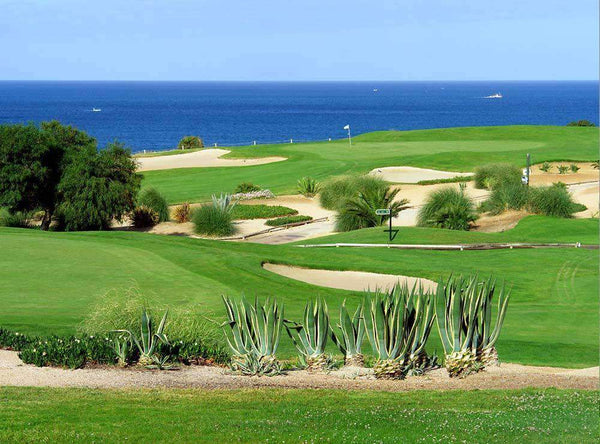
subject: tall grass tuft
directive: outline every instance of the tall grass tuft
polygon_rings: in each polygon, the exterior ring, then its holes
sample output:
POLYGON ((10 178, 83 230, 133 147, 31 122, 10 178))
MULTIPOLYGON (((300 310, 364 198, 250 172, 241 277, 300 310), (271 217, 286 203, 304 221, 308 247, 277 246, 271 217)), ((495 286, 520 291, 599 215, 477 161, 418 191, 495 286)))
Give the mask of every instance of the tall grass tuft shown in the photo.
POLYGON ((356 198, 361 193, 363 194, 387 188, 387 184, 381 179, 377 177, 366 175, 350 175, 333 178, 322 184, 319 197, 321 206, 327 209, 334 210, 340 209, 348 199, 356 198))
POLYGON ((568 218, 573 216, 571 215, 578 210, 577 204, 573 201, 571 196, 566 187, 562 182, 548 186, 531 188, 527 206, 529 211, 536 214, 568 218))
POLYGON ((236 229, 233 223, 233 218, 232 211, 236 204, 232 201, 230 196, 226 194, 217 198, 214 194, 212 197, 212 202, 204 205, 193 212, 192 216, 192 220, 195 226, 195 231, 197 234, 221 237, 230 236, 236 233, 236 229))
POLYGON ((479 189, 486 189, 490 190, 502 184, 515 183, 521 183, 521 171, 519 167, 508 163, 496 163, 481 166, 476 169, 474 177, 475 187, 479 189))
POLYGON ((137 202, 138 206, 145 206, 152 209, 157 213, 159 218, 159 222, 164 222, 169 220, 170 216, 168 204, 166 200, 156 189, 152 188, 146 188, 140 192, 137 202))
POLYGON ((471 223, 475 221, 477 217, 473 201, 465 192, 465 188, 461 185, 460 189, 456 189, 452 187, 443 188, 432 192, 428 197, 424 205, 419 211, 417 218, 417 226, 426 227, 442 228, 456 230, 469 230, 471 223))
POLYGON ((484 212, 489 212, 494 215, 498 215, 507 210, 522 210, 527 204, 529 196, 529 188, 521 183, 507 183, 494 188, 489 198, 480 205, 480 210, 484 212))

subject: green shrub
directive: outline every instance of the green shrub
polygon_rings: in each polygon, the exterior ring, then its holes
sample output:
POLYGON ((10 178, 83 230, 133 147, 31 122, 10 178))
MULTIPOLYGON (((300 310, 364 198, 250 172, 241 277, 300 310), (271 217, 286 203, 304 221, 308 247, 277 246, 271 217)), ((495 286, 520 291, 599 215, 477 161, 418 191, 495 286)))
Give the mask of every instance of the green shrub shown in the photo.
POLYGON ((570 171, 574 173, 577 173, 580 169, 580 167, 579 167, 575 164, 571 164, 570 167, 570 171))
POLYGON ((442 179, 438 179, 422 180, 417 182, 418 185, 428 185, 448 183, 456 183, 469 182, 474 180, 474 176, 457 176, 455 177, 442 179))
POLYGON ((318 193, 319 189, 319 185, 316 180, 311 177, 306 176, 298 180, 297 185, 298 192, 304 196, 309 198, 313 197, 318 193))
POLYGON ((132 211, 131 216, 132 223, 135 228, 149 228, 155 226, 159 221, 159 217, 157 213, 153 209, 143 205, 138 207, 137 207, 132 211))
POLYGON ((185 136, 179 141, 178 145, 178 149, 186 150, 187 149, 199 149, 204 147, 203 141, 200 137, 196 136, 185 136))
POLYGON ((529 192, 528 209, 532 213, 544 215, 569 218, 577 210, 577 206, 573 201, 565 185, 561 183, 557 183, 549 186, 531 188, 529 192))
POLYGON ((176 207, 173 214, 173 219, 178 223, 183 223, 188 222, 190 221, 191 213, 191 209, 190 204, 186 202, 176 207))
POLYGON ((300 222, 309 221, 313 219, 311 216, 299 215, 294 216, 287 216, 274 219, 271 219, 266 222, 266 225, 271 226, 280 226, 300 222))
POLYGON ((31 227, 29 221, 30 215, 26 213, 19 211, 11 213, 5 208, 0 208, 0 226, 18 228, 27 228, 31 227))
POLYGON ((565 126, 588 127, 595 127, 596 125, 588 120, 580 120, 578 121, 574 121, 570 122, 565 126))
POLYGON ((168 204, 166 200, 156 189, 152 188, 146 188, 140 192, 137 202, 138 202, 138 206, 144 206, 148 207, 152 209, 158 214, 159 218, 159 223, 167 221, 170 219, 170 216, 168 204))
POLYGON ((458 190, 452 187, 445 188, 434 191, 429 195, 425 203, 419 211, 417 219, 417 226, 424 227, 428 227, 443 228, 457 230, 469 230, 471 222, 476 221, 476 214, 474 210, 474 204, 472 200, 464 191, 464 187, 458 190))
POLYGON ((512 183, 521 183, 521 170, 517 166, 505 163, 498 163, 494 164, 490 164, 479 167, 475 170, 474 181, 475 179, 475 187, 479 189, 488 189, 490 190, 501 184, 512 183))
POLYGON ((507 183, 494 188, 489 198, 480 205, 480 211, 489 212, 494 215, 500 214, 507 210, 521 210, 527 205, 529 188, 523 184, 517 183, 507 183))
POLYGON ((589 165, 593 168, 596 169, 600 169, 600 160, 597 160, 593 162, 589 165))
POLYGON ((545 172, 549 172, 552 167, 552 166, 549 162, 545 162, 538 168, 542 171, 545 172))
POLYGON ((261 187, 252 183, 246 182, 245 182, 238 185, 237 186, 234 191, 234 194, 241 193, 248 193, 261 190, 261 187))
POLYGON ((267 218, 273 218, 277 217, 297 215, 298 211, 289 207, 272 205, 256 204, 258 205, 236 205, 231 213, 234 220, 260 219, 267 218))
POLYGON ((400 211, 408 208, 408 200, 403 199, 394 203, 394 199, 398 193, 400 189, 391 190, 390 186, 382 189, 369 189, 363 193, 359 193, 358 197, 346 200, 344 206, 339 209, 336 219, 336 231, 349 231, 382 225, 390 218, 396 217, 400 211), (379 216, 374 213, 378 209, 386 209, 390 209, 390 216, 379 216))
POLYGON ((65 367, 73 369, 82 368, 86 363, 103 364, 110 364, 115 362, 115 357, 113 349, 113 340, 109 337, 104 335, 99 337, 93 336, 73 336, 65 337, 53 336, 46 338, 37 338, 32 340, 21 348, 19 355, 23 362, 41 367, 48 366, 65 367))
POLYGON ((567 174, 569 171, 569 167, 565 165, 559 165, 558 168, 559 174, 567 174))
POLYGON ((197 234, 221 237, 230 236, 236 233, 236 228, 233 222, 234 218, 232 212, 237 206, 231 199, 229 195, 225 194, 217 198, 214 194, 212 197, 212 202, 204 205, 194 211, 192 215, 192 221, 195 226, 195 231, 197 234))
POLYGON ((27 345, 34 339, 24 334, 0 328, 0 349, 21 350, 27 345))
POLYGON ((381 190, 387 188, 387 184, 380 178, 368 175, 363 175, 359 176, 355 175, 353 176, 343 176, 331 179, 323 184, 320 189, 320 203, 323 208, 333 210, 337 210, 344 206, 345 202, 349 199, 358 197, 360 193, 364 194, 373 191, 381 190))

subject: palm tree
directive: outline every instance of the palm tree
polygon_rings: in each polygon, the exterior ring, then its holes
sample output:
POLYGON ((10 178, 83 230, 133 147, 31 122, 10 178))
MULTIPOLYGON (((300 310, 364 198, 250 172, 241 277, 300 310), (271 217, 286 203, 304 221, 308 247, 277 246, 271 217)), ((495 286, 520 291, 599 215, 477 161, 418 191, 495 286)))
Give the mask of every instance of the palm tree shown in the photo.
POLYGON ((372 190, 368 190, 351 199, 347 200, 337 216, 336 230, 341 231, 346 231, 383 225, 391 217, 395 217, 402 211, 409 208, 407 199, 394 200, 400 190, 398 189, 393 190, 389 187, 372 190), (375 214, 375 210, 385 208, 390 208, 390 215, 379 216, 375 214))

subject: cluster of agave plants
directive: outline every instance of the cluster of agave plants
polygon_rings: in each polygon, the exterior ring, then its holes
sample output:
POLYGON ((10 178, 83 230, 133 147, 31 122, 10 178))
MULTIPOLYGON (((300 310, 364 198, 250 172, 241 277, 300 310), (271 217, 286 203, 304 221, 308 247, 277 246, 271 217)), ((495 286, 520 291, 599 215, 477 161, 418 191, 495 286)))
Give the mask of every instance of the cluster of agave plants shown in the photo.
POLYGON ((284 318, 284 305, 268 297, 263 304, 256 297, 253 304, 243 297, 238 302, 223 296, 228 319, 223 325, 227 342, 232 352, 231 366, 233 370, 246 375, 273 375, 281 373, 282 367, 276 356, 283 330, 287 332, 300 354, 300 360, 309 371, 324 370, 332 366, 332 358, 325 353, 329 338, 344 355, 344 365, 363 366, 365 362, 362 347, 366 335, 375 359, 373 370, 376 377, 382 379, 401 379, 408 375, 418 375, 437 366, 437 356, 428 354, 425 348, 435 322, 444 349, 445 367, 451 377, 462 377, 499 362, 495 347, 505 316, 510 294, 505 287, 498 287, 492 277, 482 281, 477 276, 463 277, 451 276, 448 280, 439 282, 436 291, 425 291, 422 286, 397 285, 389 291, 369 291, 352 315, 343 302, 339 311, 339 321, 334 329, 324 299, 308 300, 300 323, 284 318), (498 299, 496 313, 492 316, 494 298, 498 299))

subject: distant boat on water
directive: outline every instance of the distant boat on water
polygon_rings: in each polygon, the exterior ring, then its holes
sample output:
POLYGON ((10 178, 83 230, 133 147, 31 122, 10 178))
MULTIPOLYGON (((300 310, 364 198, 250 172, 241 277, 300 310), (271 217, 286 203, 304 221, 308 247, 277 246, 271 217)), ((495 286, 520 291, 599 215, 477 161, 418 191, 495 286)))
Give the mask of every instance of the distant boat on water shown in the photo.
POLYGON ((374 91, 372 92, 378 92, 378 89, 376 88, 372 90, 374 91))
POLYGON ((92 112, 100 112, 103 111, 99 108, 92 108, 92 112))
POLYGON ((502 94, 501 93, 497 93, 492 95, 484 97, 484 98, 489 99, 499 99, 503 98, 502 94))

